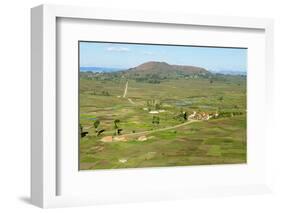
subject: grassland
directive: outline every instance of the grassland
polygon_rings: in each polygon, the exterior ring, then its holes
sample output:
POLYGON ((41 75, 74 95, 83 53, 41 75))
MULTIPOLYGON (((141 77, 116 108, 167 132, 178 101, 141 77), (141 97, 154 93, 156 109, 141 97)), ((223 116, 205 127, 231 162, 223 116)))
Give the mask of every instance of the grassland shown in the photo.
POLYGON ((168 79, 156 84, 136 81, 129 78, 127 96, 123 98, 124 89, 127 79, 115 78, 108 80, 80 78, 80 123, 87 135, 80 138, 80 170, 97 169, 135 168, 148 167, 175 166, 195 165, 218 164, 245 163, 247 154, 246 131, 246 77, 236 76, 225 76, 212 81, 207 78, 190 78, 168 79), (182 112, 192 113, 192 111, 210 113, 227 114, 227 116, 220 116, 215 119, 193 121, 178 119, 182 112), (159 104, 158 108, 162 111, 155 115, 148 112, 155 107, 155 103, 159 104), (117 141, 102 142, 104 137, 122 138, 117 141), (118 127, 123 130, 117 135, 114 121, 119 120, 118 127), (159 122, 153 124, 153 116, 158 116, 159 122), (98 128, 93 127, 96 120, 100 121, 98 128), (101 134, 97 136, 98 130, 105 130, 101 134), (140 141, 141 136, 146 139, 140 141))

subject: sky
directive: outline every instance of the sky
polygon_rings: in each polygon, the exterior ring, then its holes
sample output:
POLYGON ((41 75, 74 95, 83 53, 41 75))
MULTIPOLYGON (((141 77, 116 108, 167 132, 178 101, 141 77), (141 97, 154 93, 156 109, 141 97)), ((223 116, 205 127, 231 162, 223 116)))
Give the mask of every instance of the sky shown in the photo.
POLYGON ((183 46, 136 44, 120 43, 83 42, 79 42, 80 48, 80 67, 97 67, 122 68, 132 68, 149 61, 154 61, 165 62, 170 64, 199 66, 211 71, 232 71, 247 72, 247 49, 243 48, 227 48, 205 47, 183 46))

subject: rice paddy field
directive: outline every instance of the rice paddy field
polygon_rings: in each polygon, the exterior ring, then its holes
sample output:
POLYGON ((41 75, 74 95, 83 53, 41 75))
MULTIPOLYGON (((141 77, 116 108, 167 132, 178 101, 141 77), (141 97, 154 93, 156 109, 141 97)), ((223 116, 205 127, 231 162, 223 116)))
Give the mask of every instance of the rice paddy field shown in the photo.
POLYGON ((246 120, 246 77, 226 75, 221 79, 211 81, 206 78, 191 78, 167 79, 158 83, 138 82, 134 80, 120 79, 115 78, 104 80, 80 78, 80 129, 81 137, 79 143, 80 160, 79 164, 81 170, 109 169, 178 166, 225 164, 237 164, 246 163, 247 159, 246 120), (192 119, 188 117, 193 113, 209 115, 208 119, 192 119), (127 92, 124 91, 127 83, 127 92))

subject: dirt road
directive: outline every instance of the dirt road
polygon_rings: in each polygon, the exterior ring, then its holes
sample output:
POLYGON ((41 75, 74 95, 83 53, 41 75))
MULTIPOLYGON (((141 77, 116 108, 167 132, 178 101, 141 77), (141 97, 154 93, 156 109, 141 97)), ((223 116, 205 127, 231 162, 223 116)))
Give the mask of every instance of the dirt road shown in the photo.
POLYGON ((190 120, 192 121, 188 121, 184 123, 173 126, 167 127, 160 129, 158 129, 146 131, 134 133, 124 134, 121 136, 136 136, 145 134, 149 134, 162 131, 165 131, 178 128, 183 126, 188 125, 195 122, 201 122, 198 120, 190 120))
POLYGON ((128 82, 127 80, 125 87, 123 97, 124 99, 126 97, 128 88, 128 82))

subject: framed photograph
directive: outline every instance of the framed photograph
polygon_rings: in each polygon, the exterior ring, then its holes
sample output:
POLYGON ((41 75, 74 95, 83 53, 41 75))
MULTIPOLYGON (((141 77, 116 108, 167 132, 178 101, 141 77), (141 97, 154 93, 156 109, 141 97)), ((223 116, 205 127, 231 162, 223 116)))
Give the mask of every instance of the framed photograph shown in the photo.
POLYGON ((52 207, 155 200, 178 199, 202 196, 216 196, 249 194, 270 192, 271 168, 269 158, 272 124, 270 116, 263 116, 265 112, 273 109, 273 22, 269 19, 205 16, 198 15, 155 13, 140 11, 107 10, 98 8, 90 8, 43 5, 31 10, 32 72, 32 132, 31 193, 32 203, 41 207, 52 207))

